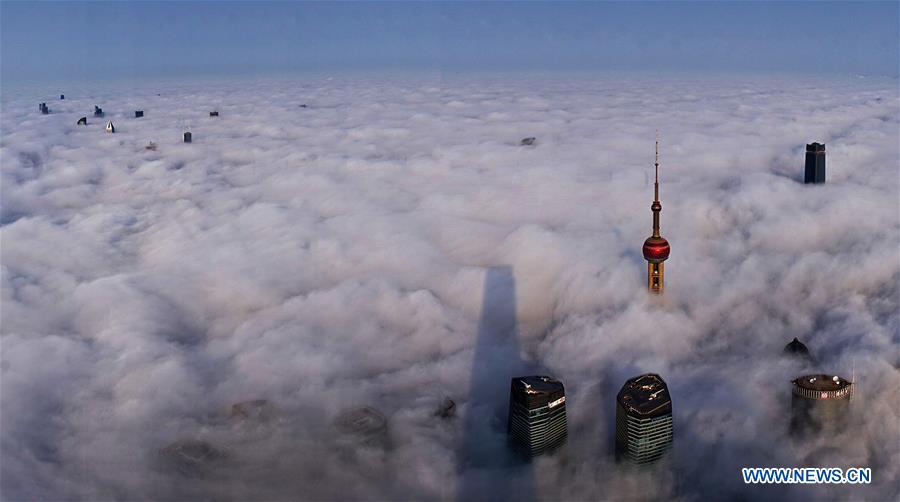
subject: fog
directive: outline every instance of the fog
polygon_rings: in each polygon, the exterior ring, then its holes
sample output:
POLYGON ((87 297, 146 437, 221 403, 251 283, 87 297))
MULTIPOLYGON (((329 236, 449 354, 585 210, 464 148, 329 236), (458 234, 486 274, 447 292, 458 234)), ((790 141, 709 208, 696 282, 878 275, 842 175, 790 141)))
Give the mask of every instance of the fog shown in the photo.
POLYGON ((4 90, 0 115, 2 307, 0 406, 0 490, 5 500, 495 500, 502 496, 530 500, 896 500, 900 494, 900 111, 896 80, 851 78, 613 75, 419 75, 129 82, 4 90), (613 462, 614 398, 625 379, 647 372, 660 373, 672 393, 675 439, 668 459, 640 470, 613 462), (552 374, 566 385, 569 440, 561 450, 528 463, 515 461, 504 444, 509 378, 530 373, 552 374), (833 436, 799 440, 788 435, 791 378, 811 372, 838 374, 856 382, 849 425, 833 436), (739 469, 760 466, 872 467, 871 485, 744 485, 739 469), (648 296, 641 244, 650 233, 655 131, 660 136, 661 232, 671 243, 664 296, 648 296), (178 441, 202 441, 216 452, 200 472, 181 472, 162 450, 178 441), (805 143, 827 144, 827 184, 802 184, 805 143), (385 417, 386 428, 352 432, 340 417, 364 406, 385 417), (816 366, 782 357, 783 346, 796 336, 810 347, 816 366), (233 417, 232 404, 267 399, 266 417, 233 417), (453 417, 436 413, 445 397, 457 403, 453 417), (193 144, 180 142, 184 129, 193 133, 193 144), (91 116, 95 103, 107 117, 91 116))

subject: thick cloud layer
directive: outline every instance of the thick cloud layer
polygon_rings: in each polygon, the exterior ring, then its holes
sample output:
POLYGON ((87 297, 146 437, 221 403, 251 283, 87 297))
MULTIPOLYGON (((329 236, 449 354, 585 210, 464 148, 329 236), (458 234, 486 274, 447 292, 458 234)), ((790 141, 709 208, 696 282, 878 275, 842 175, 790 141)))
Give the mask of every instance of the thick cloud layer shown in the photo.
POLYGON ((5 91, 2 104, 2 497, 9 500, 262 499, 460 499, 507 496, 529 499, 897 499, 900 482, 900 255, 899 111, 897 81, 857 79, 506 76, 355 77, 172 83, 5 91), (666 378, 673 397, 676 439, 670 460, 641 471, 615 464, 611 458, 615 393, 627 378, 652 370, 666 378), (509 377, 536 370, 561 378, 568 392, 569 443, 558 453, 524 465, 509 460, 503 442, 509 377), (797 442, 787 435, 791 378, 818 369, 857 381, 850 425, 835 436, 797 442), (741 466, 871 466, 874 483, 864 486, 746 486, 740 479, 741 466), (661 134, 662 229, 672 246, 664 297, 648 298, 640 246, 650 232, 654 130, 661 134), (216 453, 203 471, 186 476, 159 450, 183 440, 205 441, 216 453), (803 145, 815 139, 827 144, 828 184, 802 185, 803 145), (387 418, 387 431, 353 433, 335 422, 342 412, 367 405, 387 418), (230 417, 232 403, 266 398, 277 411, 267 421, 230 417), (781 348, 795 336, 810 345, 818 367, 782 359, 781 348), (434 414, 446 396, 458 403, 454 418, 434 414), (89 116, 94 103, 107 110, 105 120, 89 116), (193 144, 180 143, 184 126, 193 131, 193 144), (36 112, 40 101, 49 101, 50 116, 36 112), (116 135, 103 132, 107 118, 116 123, 116 135), (538 138, 534 146, 518 146, 528 135, 538 138))

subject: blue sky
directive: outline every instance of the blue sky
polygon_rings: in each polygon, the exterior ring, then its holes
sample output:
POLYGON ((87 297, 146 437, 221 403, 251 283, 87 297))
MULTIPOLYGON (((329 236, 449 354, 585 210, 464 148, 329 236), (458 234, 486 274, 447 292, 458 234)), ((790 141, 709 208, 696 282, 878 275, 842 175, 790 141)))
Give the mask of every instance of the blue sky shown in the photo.
POLYGON ((0 10, 3 80, 116 76, 126 77, 312 71, 416 69, 441 70, 515 70, 656 71, 898 75, 899 3, 584 3, 580 2, 422 3, 243 3, 239 2, 43 3, 1 2, 0 10))

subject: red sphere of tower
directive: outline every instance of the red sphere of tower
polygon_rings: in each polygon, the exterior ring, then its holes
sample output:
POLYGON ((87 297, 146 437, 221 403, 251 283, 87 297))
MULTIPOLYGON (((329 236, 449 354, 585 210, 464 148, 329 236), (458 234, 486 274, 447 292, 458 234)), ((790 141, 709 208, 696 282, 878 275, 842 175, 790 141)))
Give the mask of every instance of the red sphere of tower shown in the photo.
POLYGON ((670 249, 668 241, 664 238, 651 236, 645 240, 642 250, 645 260, 652 263, 660 263, 664 261, 669 257, 670 249))

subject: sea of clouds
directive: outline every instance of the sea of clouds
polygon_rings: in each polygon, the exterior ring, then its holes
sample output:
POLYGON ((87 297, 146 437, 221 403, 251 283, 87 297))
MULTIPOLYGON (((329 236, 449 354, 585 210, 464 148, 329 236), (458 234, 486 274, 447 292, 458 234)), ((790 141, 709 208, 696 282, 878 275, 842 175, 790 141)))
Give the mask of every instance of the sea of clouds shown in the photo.
POLYGON ((900 106, 896 80, 850 78, 612 75, 426 75, 422 74, 80 84, 4 88, 0 121, 2 174, 2 379, 0 383, 0 494, 4 500, 497 500, 642 500, 896 500, 900 494, 900 106), (675 441, 669 460, 641 470, 613 462, 614 397, 627 378, 653 371, 665 378, 673 398, 675 441), (510 459, 504 441, 509 378, 532 372, 551 374, 566 384, 569 441, 558 453, 524 464, 510 459), (855 379, 850 424, 836 435, 800 441, 789 436, 790 379, 815 370, 855 379), (749 486, 741 483, 741 466, 860 466, 874 469, 871 486, 749 486), (650 232, 655 130, 660 136, 662 233, 671 243, 664 297, 649 297, 640 247, 650 232), (204 440, 224 456, 199 475, 184 476, 159 451, 179 440, 204 440), (388 419, 386 437, 362 440, 334 425, 342 411, 368 405, 388 419), (828 183, 816 186, 802 184, 805 143, 826 143, 828 183), (267 398, 277 417, 259 421, 230 417, 232 403, 267 398), (781 348, 795 336, 809 345, 817 364, 783 359, 781 348), (446 397, 456 401, 456 416, 441 419, 435 412, 446 397), (108 113, 103 119, 90 116, 95 103, 108 113), (193 132, 193 144, 181 143, 183 130, 193 132), (115 122, 116 134, 105 134, 106 119, 115 122), (37 112, 45 100, 52 113, 37 112))

